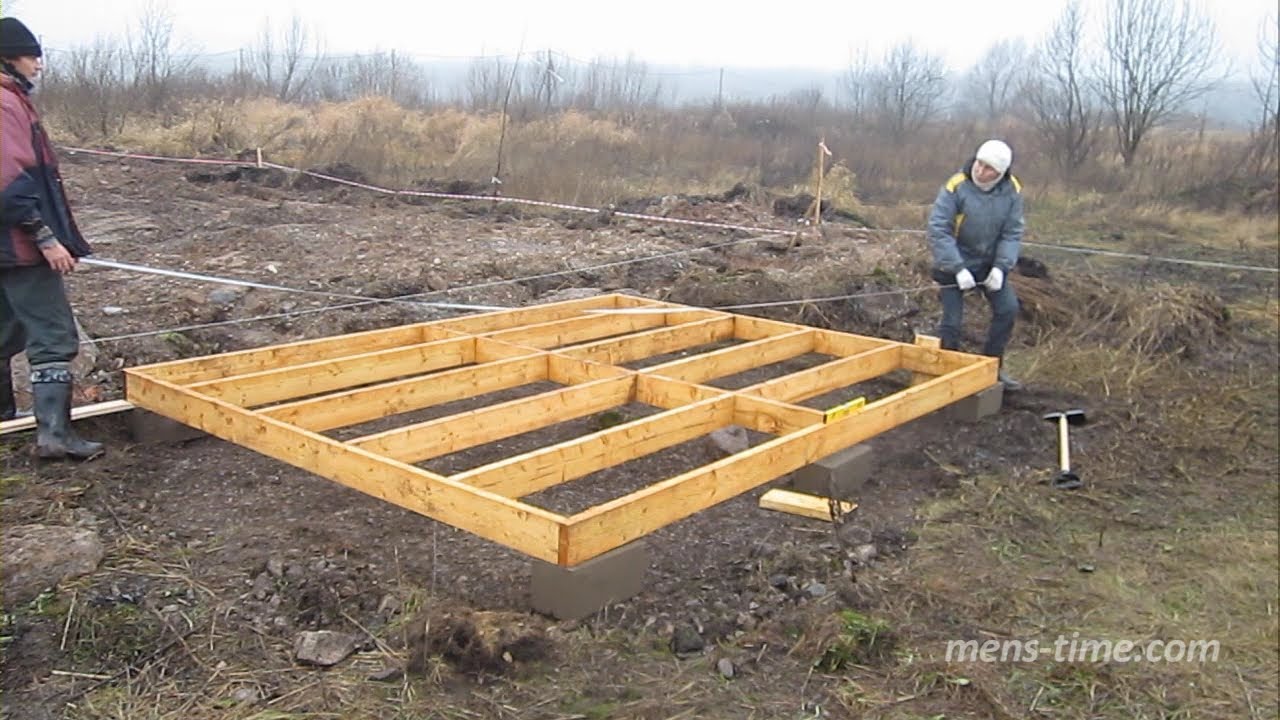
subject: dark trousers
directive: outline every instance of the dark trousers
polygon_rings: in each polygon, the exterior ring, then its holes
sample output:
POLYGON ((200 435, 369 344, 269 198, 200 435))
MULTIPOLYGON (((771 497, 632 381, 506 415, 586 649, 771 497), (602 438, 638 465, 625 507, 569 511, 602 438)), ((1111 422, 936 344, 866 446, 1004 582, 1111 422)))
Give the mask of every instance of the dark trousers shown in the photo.
POLYGON ((34 368, 45 366, 68 366, 78 353, 79 340, 74 317, 61 275, 46 265, 0 268, 0 361, 6 362, 25 348, 30 366, 34 368))
MULTIPOLYGON (((989 333, 981 354, 1002 358, 1011 336, 1019 307, 1017 296, 1008 275, 1000 291, 990 292, 981 284, 989 270, 983 269, 973 273, 978 283, 977 291, 981 291, 988 301, 992 312, 989 333)), ((943 314, 938 333, 942 348, 950 350, 960 350, 964 311, 964 296, 957 286, 939 288, 943 314)), ((942 285, 955 285, 955 276, 934 272, 934 279, 942 285)))

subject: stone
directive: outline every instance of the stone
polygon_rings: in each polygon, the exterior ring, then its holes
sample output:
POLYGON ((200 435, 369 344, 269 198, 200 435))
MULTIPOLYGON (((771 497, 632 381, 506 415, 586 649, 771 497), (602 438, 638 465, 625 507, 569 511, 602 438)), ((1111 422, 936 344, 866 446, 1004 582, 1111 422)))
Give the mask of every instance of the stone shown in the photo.
POLYGON ((105 555, 105 548, 97 532, 90 529, 36 524, 12 527, 5 530, 0 548, 0 587, 3 593, 4 608, 12 608, 29 602, 45 590, 65 580, 94 572, 105 555))
POLYGON ((300 662, 325 667, 336 665, 354 652, 358 644, 357 640, 353 635, 331 631, 324 630, 301 632, 295 639, 294 646, 295 658, 300 662))
POLYGON ((749 440, 746 429, 737 425, 731 425, 714 431, 707 436, 714 452, 724 456, 732 455, 747 450, 749 446, 749 440))
POLYGON ((127 423, 131 438, 140 445, 177 444, 205 437, 207 433, 166 417, 140 408, 136 408, 128 412, 127 423))

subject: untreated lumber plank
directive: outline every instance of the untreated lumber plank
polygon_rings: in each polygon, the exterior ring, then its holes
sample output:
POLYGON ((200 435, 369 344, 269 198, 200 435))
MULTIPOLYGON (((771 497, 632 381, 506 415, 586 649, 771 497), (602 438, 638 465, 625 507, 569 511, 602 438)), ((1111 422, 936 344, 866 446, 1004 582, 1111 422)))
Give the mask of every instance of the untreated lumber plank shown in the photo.
POLYGON ((357 355, 379 350, 423 343, 458 336, 428 323, 410 325, 362 332, 325 338, 145 365, 132 368, 152 377, 179 384, 189 384, 228 376, 241 375, 296 364, 313 362, 357 355))
POLYGON ((348 445, 404 462, 413 463, 444 455, 581 417, 627 403, 632 398, 636 379, 632 375, 585 383, 430 421, 366 436, 349 441, 348 445))
POLYGON ((614 377, 627 376, 631 374, 627 370, 607 365, 554 354, 547 354, 548 368, 548 380, 563 385, 571 385, 614 377))
POLYGON ((645 330, 665 324, 664 314, 617 314, 613 315, 590 315, 536 324, 497 332, 486 336, 495 340, 542 349, 555 348, 610 336, 645 330))
POLYGON ((771 435, 779 435, 794 432, 823 422, 823 412, 806 407, 791 405, 758 397, 739 394, 735 396, 736 401, 734 419, 735 424, 771 435))
POLYGON ((745 388, 741 392, 786 402, 797 402, 883 375, 899 367, 901 350, 898 345, 887 345, 825 363, 821 365, 745 388))
POLYGON ((815 333, 815 352, 841 357, 851 356, 879 348, 902 345, 896 342, 868 336, 818 329, 815 333))
MULTIPOLYGON (((114 400, 73 407, 70 412, 72 421, 121 412, 133 409, 133 405, 125 400, 114 400)), ((32 414, 24 417, 8 420, 0 421, 0 435, 20 432, 35 429, 36 421, 32 414)))
POLYGON ((268 404, 311 395, 472 363, 474 359, 475 340, 470 338, 455 338, 365 353, 196 383, 188 386, 199 393, 245 407, 268 404))
POLYGON ((636 420, 569 441, 536 450, 452 476, 456 481, 482 488, 507 497, 522 497, 590 474, 597 471, 633 460, 707 434, 730 423, 733 409, 733 398, 726 395, 636 420))
POLYGON ((656 407, 669 409, 729 394, 719 389, 658 377, 638 375, 634 400, 656 407))
POLYGON ((811 351, 814 346, 814 333, 810 330, 799 330, 794 332, 768 337, 715 351, 675 360, 643 369, 643 373, 696 383, 728 376, 802 355, 811 351))
POLYGON ((990 360, 987 356, 907 344, 902 344, 902 368, 925 375, 940 376, 985 360, 990 360))
POLYGON ((833 423, 813 426, 765 443, 569 517, 561 539, 560 565, 572 566, 751 489, 780 476, 992 385, 995 381, 995 359, 988 363, 978 363, 872 403, 860 412, 833 423))
POLYGON ((539 354, 538 350, 526 347, 501 342, 478 336, 475 341, 475 362, 479 364, 519 357, 524 357, 539 354))
POLYGON ((236 406, 127 370, 127 397, 134 405, 180 421, 223 439, 309 471, 362 492, 512 548, 530 556, 550 562, 558 561, 557 545, 563 520, 560 516, 349 446, 236 406))
POLYGON ((489 312, 441 321, 436 321, 437 327, 468 334, 482 334, 513 328, 581 316, 583 310, 595 308, 615 308, 621 296, 614 294, 606 294, 597 296, 531 306, 522 308, 489 312))
POLYGON ((733 338, 734 320, 730 317, 708 319, 636 333, 627 336, 561 348, 557 353, 592 361, 617 365, 733 338))
POLYGON ((791 333, 799 330, 812 329, 807 326, 743 315, 734 315, 735 330, 734 337, 745 340, 756 340, 776 335, 791 333))
POLYGON ((520 357, 445 371, 422 377, 415 377, 284 404, 261 410, 264 416, 317 432, 348 426, 548 379, 548 358, 540 355, 520 357))
MULTIPOLYGON (((759 508, 777 511, 819 520, 831 521, 830 501, 828 498, 777 488, 764 492, 758 502, 759 508)), ((841 513, 853 512, 857 507, 856 503, 839 500, 841 513)))

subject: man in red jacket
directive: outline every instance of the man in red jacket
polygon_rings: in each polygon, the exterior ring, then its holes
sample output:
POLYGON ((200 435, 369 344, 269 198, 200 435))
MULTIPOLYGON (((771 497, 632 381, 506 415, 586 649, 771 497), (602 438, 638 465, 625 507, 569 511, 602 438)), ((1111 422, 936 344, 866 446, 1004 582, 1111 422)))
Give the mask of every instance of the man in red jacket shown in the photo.
POLYGON ((10 359, 25 348, 31 368, 33 408, 37 423, 37 455, 42 458, 91 458, 103 453, 103 444, 80 439, 71 426, 70 413, 73 382, 71 364, 80 347, 75 321, 61 276, 74 268, 78 259, 92 252, 72 217, 55 156, 28 94, 43 67, 40 43, 26 26, 14 17, 0 18, 0 204, 0 420, 16 415, 10 359))

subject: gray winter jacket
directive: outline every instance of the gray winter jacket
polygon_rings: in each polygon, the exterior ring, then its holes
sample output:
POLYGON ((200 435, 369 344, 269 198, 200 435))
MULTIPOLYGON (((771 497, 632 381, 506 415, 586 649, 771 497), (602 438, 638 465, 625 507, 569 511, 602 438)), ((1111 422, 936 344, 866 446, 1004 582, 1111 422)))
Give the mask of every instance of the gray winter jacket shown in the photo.
POLYGON ((1020 182, 1008 172, 990 192, 984 192, 975 185, 967 172, 957 172, 942 187, 932 208, 927 233, 933 257, 934 270, 953 275, 965 267, 981 279, 994 264, 1008 274, 1017 262, 1024 228, 1023 203, 1020 182))

